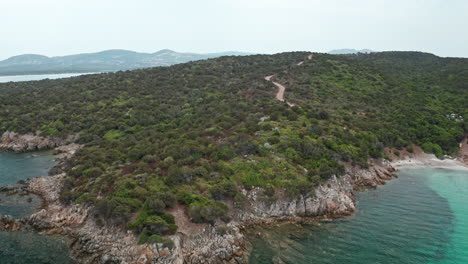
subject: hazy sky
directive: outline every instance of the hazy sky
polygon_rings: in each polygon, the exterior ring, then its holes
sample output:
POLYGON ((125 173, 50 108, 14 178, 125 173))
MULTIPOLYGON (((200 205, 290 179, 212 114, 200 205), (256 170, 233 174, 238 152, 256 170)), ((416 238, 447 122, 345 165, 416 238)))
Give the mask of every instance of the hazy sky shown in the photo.
POLYGON ((240 51, 266 53, 300 50, 317 51, 327 51, 338 48, 367 48, 375 50, 415 50, 431 52, 441 56, 468 57, 468 0, 164 0, 0 0, 0 59, 24 53, 35 53, 53 56, 99 51, 107 49, 128 49, 143 52, 152 52, 165 48, 181 51, 196 52, 240 51))

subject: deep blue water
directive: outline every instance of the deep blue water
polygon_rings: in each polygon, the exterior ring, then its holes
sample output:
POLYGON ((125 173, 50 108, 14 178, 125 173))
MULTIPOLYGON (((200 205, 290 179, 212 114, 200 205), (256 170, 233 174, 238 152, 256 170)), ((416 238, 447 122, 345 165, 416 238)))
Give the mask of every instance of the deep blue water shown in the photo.
POLYGON ((399 173, 400 177, 376 189, 363 191, 357 194, 357 211, 355 215, 346 219, 306 226, 286 225, 273 229, 258 228, 251 233, 255 234, 262 233, 260 237, 252 234, 251 241, 254 247, 250 260, 251 264, 266 263, 287 263, 300 264, 305 263, 394 264, 401 263, 410 264, 417 263, 460 264, 468 263, 468 172, 452 170, 425 168, 427 169, 402 169, 399 173))
MULTIPOLYGON (((8 232, 0 231, 0 264, 47 264, 72 263, 66 243, 62 237, 42 235, 32 232, 8 232)), ((4 153, 0 153, 0 186, 16 184, 18 180, 47 175, 48 170, 55 164, 52 156, 48 153, 20 154, 4 153)), ((8 214, 18 218, 31 214, 36 209, 40 206, 40 199, 32 195, 24 197, 16 196, 5 196, 0 194, 0 214, 8 214), (29 197, 33 201, 28 201, 29 197)))

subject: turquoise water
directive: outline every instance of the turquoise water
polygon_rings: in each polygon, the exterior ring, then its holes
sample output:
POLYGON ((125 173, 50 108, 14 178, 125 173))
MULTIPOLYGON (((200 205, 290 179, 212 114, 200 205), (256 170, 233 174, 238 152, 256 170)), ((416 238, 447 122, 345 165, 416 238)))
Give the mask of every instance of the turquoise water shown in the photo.
MULTIPOLYGON (((53 236, 40 235, 32 232, 8 232, 0 231, 0 264, 53 264, 72 263, 66 243, 64 239, 59 237, 53 236)), ((22 154, 0 153, 0 186, 10 185, 15 184, 18 180, 47 175, 48 170, 55 164, 51 155, 47 153, 22 154)), ((41 200, 33 195, 24 197, 16 196, 7 196, 0 194, 0 214, 8 214, 18 218, 31 214, 40 204, 41 200), (33 201, 28 201, 29 197, 33 201)))
POLYGON ((430 176, 429 186, 441 196, 448 201, 449 205, 453 212, 454 218, 454 227, 450 243, 446 248, 445 258, 441 261, 432 261, 427 263, 436 263, 440 264, 444 263, 468 263, 468 172, 458 172, 454 171, 448 172, 444 171, 440 171, 431 177, 430 176))
POLYGON ((346 219, 306 226, 285 225, 272 229, 259 228, 252 231, 251 241, 253 245, 250 261, 251 264, 266 263, 292 263, 296 264, 307 263, 345 263, 354 264, 377 263, 381 264, 400 263, 463 264, 468 262, 468 172, 442 169, 424 169, 404 168, 399 173, 400 177, 376 189, 357 193, 357 211, 355 215, 346 219))

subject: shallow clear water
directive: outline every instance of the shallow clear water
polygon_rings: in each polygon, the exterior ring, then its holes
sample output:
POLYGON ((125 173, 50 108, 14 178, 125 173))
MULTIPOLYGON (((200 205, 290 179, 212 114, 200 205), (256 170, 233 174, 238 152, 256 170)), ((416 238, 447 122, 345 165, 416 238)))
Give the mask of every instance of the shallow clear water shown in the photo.
MULTIPOLYGON (((32 232, 8 232, 0 231, 0 264, 59 264, 73 263, 69 255, 69 251, 64 238, 53 236, 40 235, 32 232)), ((0 186, 11 185, 15 184, 18 180, 47 175, 48 170, 55 164, 52 156, 48 153, 20 154, 4 153, 0 153, 0 186)), ((41 200, 33 195, 19 197, 21 196, 7 196, 0 194, 0 214, 8 214, 18 218, 31 214, 40 204, 41 200), (29 197, 33 201, 28 201, 29 197)))
POLYGON ((456 264, 468 263, 468 171, 462 171, 426 168, 422 169, 406 168, 399 172, 400 177, 374 190, 367 190, 357 194, 357 213, 349 218, 311 226, 284 225, 273 229, 260 228, 252 232, 261 236, 253 235, 251 241, 254 247, 250 260, 251 264, 264 263, 348 263, 353 264, 378 263, 382 264, 399 263, 419 263, 456 264))
POLYGON ((53 157, 49 152, 25 153, 18 154, 12 153, 0 153, 0 186, 10 185, 18 182, 18 180, 26 179, 41 176, 47 175, 50 168, 54 166, 55 164, 53 157))
POLYGON ((0 83, 10 82, 31 81, 41 80, 48 79, 56 79, 72 77, 83 75, 91 74, 95 74, 93 73, 63 73, 61 74, 50 74, 30 75, 18 75, 4 76, 0 76, 0 83))

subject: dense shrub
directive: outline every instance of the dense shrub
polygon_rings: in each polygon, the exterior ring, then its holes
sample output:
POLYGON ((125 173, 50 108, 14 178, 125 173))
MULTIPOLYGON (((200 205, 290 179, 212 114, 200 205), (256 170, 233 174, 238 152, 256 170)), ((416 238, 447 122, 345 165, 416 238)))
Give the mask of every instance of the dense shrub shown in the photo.
POLYGON ((144 211, 140 213, 136 219, 128 224, 128 227, 139 233, 143 233, 149 235, 154 235, 152 234, 161 235, 167 235, 174 234, 177 230, 177 225, 175 225, 174 218, 166 214, 159 215, 151 214, 147 211, 144 211))
POLYGON ((224 182, 219 183, 209 188, 210 197, 216 200, 222 200, 232 198, 236 195, 237 191, 237 189, 236 185, 232 182, 228 181, 224 181, 224 182))
POLYGON ((224 221, 230 221, 227 217, 228 208, 225 204, 221 202, 216 202, 210 201, 205 203, 197 202, 190 204, 189 209, 189 214, 193 222, 198 223, 209 223, 213 224, 217 219, 221 219, 224 221))
POLYGON ((86 145, 67 162, 67 175, 59 200, 66 204, 74 202, 95 204, 97 217, 123 225, 139 213, 131 228, 141 233, 142 242, 160 234, 169 234, 175 230, 172 221, 166 213, 167 209, 176 205, 176 200, 186 207, 194 222, 212 223, 227 215, 227 207, 217 200, 233 199, 236 207, 245 205, 245 198, 236 188, 260 187, 271 193, 270 199, 274 199, 280 189, 291 195, 307 195, 319 184, 344 173, 343 163, 367 168, 370 158, 382 158, 384 148, 402 149, 411 144, 422 146, 425 151, 441 156, 455 152, 468 127, 460 117, 468 118, 466 59, 441 58, 428 54, 409 52, 390 52, 350 55, 316 54, 312 60, 306 60, 308 53, 295 52, 272 55, 229 57, 158 68, 84 76, 68 79, 0 84, 0 133, 7 130, 23 133, 42 131, 43 135, 64 136, 79 133, 78 143, 86 145), (287 99, 299 107, 290 107, 275 100, 276 87, 263 76, 276 74, 275 80, 287 86, 287 99), (304 64, 297 66, 297 62, 303 60, 304 64))

